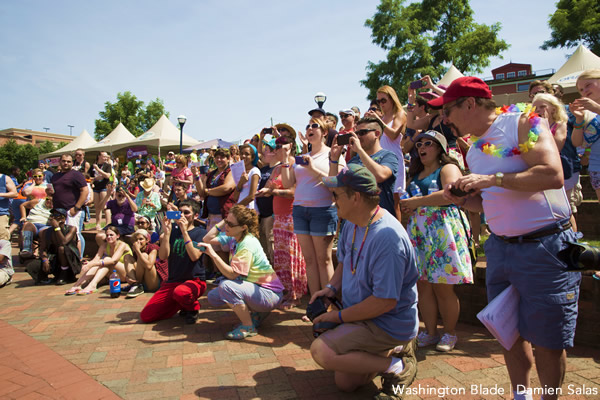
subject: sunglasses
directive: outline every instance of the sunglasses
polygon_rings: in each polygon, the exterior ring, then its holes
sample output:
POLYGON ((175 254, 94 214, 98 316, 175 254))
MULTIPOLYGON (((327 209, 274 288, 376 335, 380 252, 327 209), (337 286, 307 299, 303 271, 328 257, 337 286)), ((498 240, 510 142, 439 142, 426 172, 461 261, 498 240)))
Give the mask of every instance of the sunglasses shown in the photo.
POLYGON ((340 114, 340 118, 343 119, 350 117, 350 114, 340 114))
POLYGON ((369 107, 369 111, 375 112, 379 110, 375 107, 371 107, 370 109, 369 107))
POLYGON ((310 124, 306 126, 306 130, 308 130, 312 128, 312 129, 316 129, 320 128, 320 125, 316 123, 312 123, 314 124, 310 124))
POLYGON ((367 134, 372 131, 376 131, 376 129, 363 129, 355 132, 358 136, 363 136, 367 134))
POLYGON ((34 175, 33 178, 42 178, 45 176, 41 175, 34 175))
POLYGON ((377 99, 376 102, 379 104, 385 104, 387 103, 387 99, 385 98, 379 98, 381 99, 377 99))
POLYGON ((285 128, 282 127, 277 130, 281 133, 282 132, 290 132, 285 128))
POLYGON ((432 140, 426 140, 428 141, 418 142, 415 145, 417 149, 421 148, 422 147, 429 147, 433 145, 434 141, 432 140))
POLYGON ((225 220, 225 224, 229 227, 232 228, 240 226, 238 223, 237 225, 232 223, 227 220, 225 220))

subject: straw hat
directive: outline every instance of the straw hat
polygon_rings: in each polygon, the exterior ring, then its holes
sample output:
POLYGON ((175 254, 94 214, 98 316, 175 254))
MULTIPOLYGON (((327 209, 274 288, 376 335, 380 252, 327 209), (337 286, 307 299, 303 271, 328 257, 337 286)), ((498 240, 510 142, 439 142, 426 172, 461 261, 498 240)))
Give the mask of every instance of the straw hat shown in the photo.
POLYGON ((145 178, 140 184, 140 185, 144 191, 150 191, 153 189, 155 182, 154 178, 145 178))

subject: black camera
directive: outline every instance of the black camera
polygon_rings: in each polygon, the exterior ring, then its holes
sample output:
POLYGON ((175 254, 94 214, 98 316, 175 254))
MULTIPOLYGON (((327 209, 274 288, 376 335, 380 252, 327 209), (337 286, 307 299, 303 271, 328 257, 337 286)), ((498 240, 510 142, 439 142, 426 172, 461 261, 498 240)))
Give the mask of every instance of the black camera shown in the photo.
MULTIPOLYGON (((332 304, 340 310, 343 308, 339 301, 335 298, 321 296, 307 306, 306 314, 311 322, 319 316, 327 312, 329 304, 332 304)), ((313 325, 313 336, 316 338, 322 333, 330 329, 337 327, 340 323, 330 322, 320 322, 313 325)))
POLYGON ((567 244, 567 248, 558 252, 557 257, 562 261, 566 263, 568 267, 567 269, 573 271, 596 270, 600 270, 600 248, 591 246, 585 243, 566 242, 567 244))

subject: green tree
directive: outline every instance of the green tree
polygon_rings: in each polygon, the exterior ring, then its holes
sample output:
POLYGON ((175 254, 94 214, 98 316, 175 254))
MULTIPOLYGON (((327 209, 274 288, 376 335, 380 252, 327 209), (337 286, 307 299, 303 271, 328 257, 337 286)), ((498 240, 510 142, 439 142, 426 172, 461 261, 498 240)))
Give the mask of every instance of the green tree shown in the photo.
POLYGON ((104 111, 99 112, 100 118, 95 121, 95 136, 96 140, 100 140, 106 136, 121 122, 134 136, 139 137, 153 125, 164 114, 168 117, 169 113, 165 111, 163 103, 159 98, 150 102, 145 108, 143 102, 130 92, 126 92, 117 94, 117 101, 113 103, 106 101, 104 111))
POLYGON ((551 30, 551 39, 545 41, 540 49, 547 50, 553 48, 570 48, 578 46, 582 42, 595 54, 600 56, 600 3, 596 0, 559 0, 556 5, 557 9, 550 17, 548 24, 551 30))
POLYGON ((404 6, 405 0, 382 0, 374 16, 364 24, 372 30, 372 42, 387 51, 386 59, 377 63, 369 62, 367 66, 367 77, 360 83, 369 90, 369 97, 374 98, 377 89, 383 85, 390 85, 397 91, 400 98, 406 98, 408 83, 428 74, 433 78, 439 78, 451 62, 464 73, 481 73, 490 63, 489 58, 498 55, 510 46, 504 41, 498 38, 498 33, 501 27, 500 22, 489 26, 475 23, 468 0, 425 0, 404 6))

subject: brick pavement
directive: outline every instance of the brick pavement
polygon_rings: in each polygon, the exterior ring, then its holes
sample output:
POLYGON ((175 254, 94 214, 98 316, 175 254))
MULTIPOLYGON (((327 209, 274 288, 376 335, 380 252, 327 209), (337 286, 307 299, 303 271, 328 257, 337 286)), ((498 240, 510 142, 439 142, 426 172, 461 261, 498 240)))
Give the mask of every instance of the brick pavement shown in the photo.
MULTIPOLYGON (((302 309, 294 309, 288 312, 277 311, 265 321, 259 335, 242 342, 224 341, 223 336, 237 321, 231 311, 211 309, 202 298, 201 318, 196 325, 186 326, 179 317, 146 326, 138 321, 139 311, 152 295, 146 294, 134 299, 111 299, 106 285, 98 293, 88 296, 63 296, 65 287, 35 287, 23 268, 18 268, 13 283, 0 290, 0 339, 0 398, 75 398, 78 390, 87 387, 86 398, 109 398, 107 388, 119 397, 126 399, 254 399, 368 399, 376 392, 379 381, 353 394, 339 393, 335 387, 332 373, 321 370, 311 359, 309 349, 312 338, 310 325, 301 321, 302 309), (69 367, 69 380, 60 380, 55 370, 69 367), (70 391, 52 391, 57 385, 74 389, 70 391), (94 380, 84 379, 83 372, 94 380)), ((509 380, 503 362, 500 346, 481 327, 458 324, 459 344, 450 355, 427 349, 419 351, 419 372, 412 388, 422 388, 422 394, 406 396, 408 400, 425 399, 439 399, 440 390, 465 387, 465 394, 441 396, 447 399, 508 399, 509 380), (470 393, 470 385, 480 385, 485 389, 503 388, 505 396, 470 393)), ((566 394, 570 383, 576 389, 595 388, 600 395, 600 350, 580 347, 569 352, 568 369, 564 390, 566 394)), ((592 399, 600 396, 571 395, 565 399, 592 399)))

